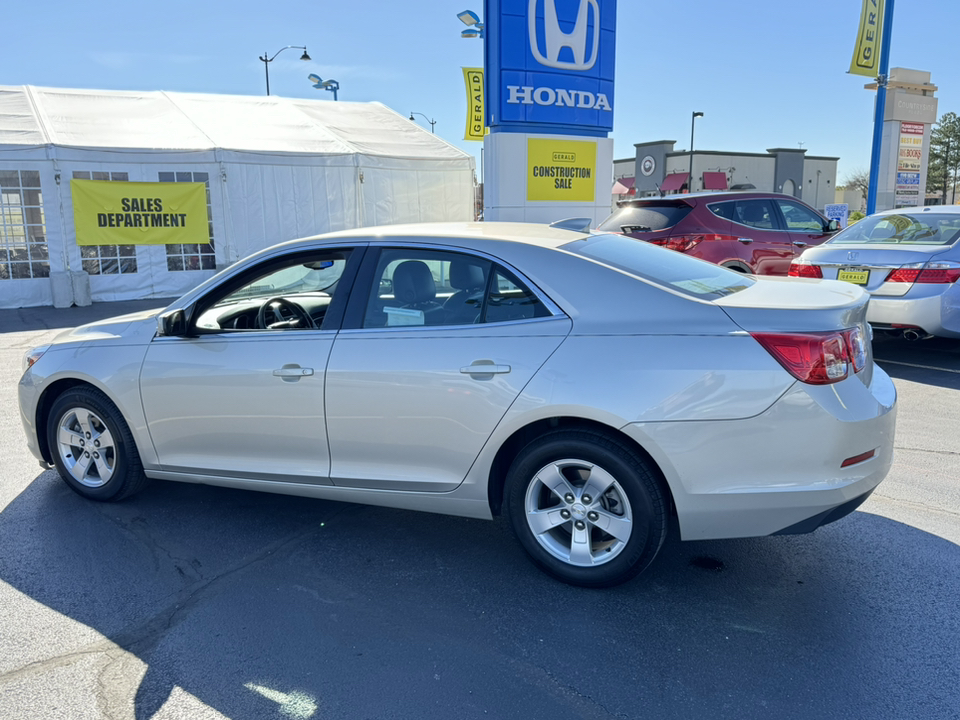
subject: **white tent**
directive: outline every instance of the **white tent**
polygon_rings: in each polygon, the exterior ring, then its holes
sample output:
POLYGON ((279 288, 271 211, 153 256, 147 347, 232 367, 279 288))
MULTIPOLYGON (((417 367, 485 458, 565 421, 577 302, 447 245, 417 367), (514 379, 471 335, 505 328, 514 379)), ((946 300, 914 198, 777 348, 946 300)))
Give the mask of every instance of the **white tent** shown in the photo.
POLYGON ((474 158, 381 104, 167 92, 125 92, 0 86, 0 308, 176 296, 252 251, 288 239, 359 226, 405 222, 471 220, 474 212, 474 158), (77 246, 69 179, 152 182, 207 182, 210 245, 77 246))

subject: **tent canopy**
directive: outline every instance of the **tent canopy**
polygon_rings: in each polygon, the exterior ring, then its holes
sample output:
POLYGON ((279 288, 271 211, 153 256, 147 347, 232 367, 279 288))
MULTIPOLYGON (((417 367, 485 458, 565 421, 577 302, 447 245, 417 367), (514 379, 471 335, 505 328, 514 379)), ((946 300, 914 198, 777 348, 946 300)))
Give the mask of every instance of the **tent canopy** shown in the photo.
POLYGON ((0 86, 0 146, 55 146, 96 149, 120 149, 150 152, 224 150, 277 154, 342 155, 361 154, 371 156, 463 161, 472 157, 378 102, 356 103, 286 98, 278 96, 241 96, 150 91, 112 91, 0 86))

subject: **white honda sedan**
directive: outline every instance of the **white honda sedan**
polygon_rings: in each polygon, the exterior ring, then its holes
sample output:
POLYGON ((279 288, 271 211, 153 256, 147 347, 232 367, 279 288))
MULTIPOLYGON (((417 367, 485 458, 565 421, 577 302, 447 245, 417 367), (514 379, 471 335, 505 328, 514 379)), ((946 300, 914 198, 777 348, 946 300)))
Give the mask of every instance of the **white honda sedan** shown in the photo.
POLYGON ((563 582, 599 588, 635 577, 654 559, 672 522, 684 540, 807 533, 852 511, 869 496, 890 468, 894 437, 896 393, 889 377, 873 363, 865 319, 868 294, 849 282, 753 278, 622 235, 580 233, 540 225, 480 223, 367 228, 290 242, 268 248, 223 271, 163 310, 136 314, 79 327, 27 353, 18 397, 30 449, 47 466, 54 465, 71 489, 92 500, 115 501, 130 496, 154 478, 484 518, 505 514, 520 542, 538 566, 563 582))

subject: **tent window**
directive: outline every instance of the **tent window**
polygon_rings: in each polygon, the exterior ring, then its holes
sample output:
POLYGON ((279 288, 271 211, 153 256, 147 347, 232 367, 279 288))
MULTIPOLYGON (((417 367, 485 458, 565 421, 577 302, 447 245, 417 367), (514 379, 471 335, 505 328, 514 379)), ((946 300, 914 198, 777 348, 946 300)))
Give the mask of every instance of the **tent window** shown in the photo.
POLYGON ((183 271, 215 269, 214 236, 210 195, 209 174, 205 172, 158 172, 158 178, 160 182, 203 182, 206 187, 206 196, 209 236, 209 243, 203 244, 166 244, 168 271, 183 271))
MULTIPOLYGON (((136 249, 134 245, 121 245, 112 244, 104 245, 80 246, 82 269, 90 275, 123 274, 133 274, 138 272, 136 249)), ((81 179, 102 181, 125 182, 129 181, 128 172, 84 171, 74 171, 71 176, 75 179, 81 179)))
POLYGON ((48 246, 46 242, 45 223, 40 185, 40 175, 38 171, 19 170, 0 170, 0 281, 7 279, 49 278, 48 246))

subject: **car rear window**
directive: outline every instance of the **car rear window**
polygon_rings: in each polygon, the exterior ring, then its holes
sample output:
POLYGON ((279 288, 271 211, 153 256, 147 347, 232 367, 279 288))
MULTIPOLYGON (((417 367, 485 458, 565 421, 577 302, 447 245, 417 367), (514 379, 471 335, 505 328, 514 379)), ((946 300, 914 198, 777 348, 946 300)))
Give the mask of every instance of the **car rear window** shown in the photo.
POLYGON ((663 230, 674 226, 692 210, 691 206, 684 203, 653 203, 640 206, 627 206, 621 207, 599 225, 598 230, 605 232, 646 232, 663 230))
POLYGON ((943 246, 952 245, 960 238, 960 215, 930 212, 906 212, 869 217, 859 221, 840 232, 828 242, 832 244, 937 245, 943 246))
POLYGON ((732 294, 748 288, 756 282, 752 277, 664 248, 616 234, 596 234, 582 240, 576 240, 561 247, 565 250, 598 261, 655 283, 690 295, 708 299, 714 299, 732 294))

